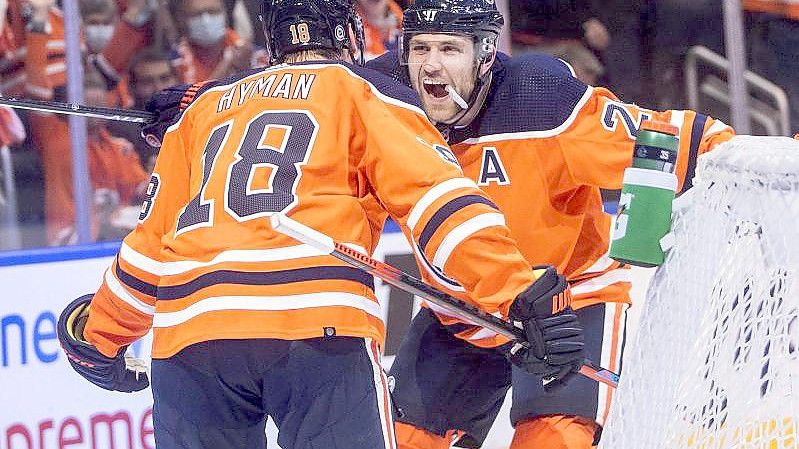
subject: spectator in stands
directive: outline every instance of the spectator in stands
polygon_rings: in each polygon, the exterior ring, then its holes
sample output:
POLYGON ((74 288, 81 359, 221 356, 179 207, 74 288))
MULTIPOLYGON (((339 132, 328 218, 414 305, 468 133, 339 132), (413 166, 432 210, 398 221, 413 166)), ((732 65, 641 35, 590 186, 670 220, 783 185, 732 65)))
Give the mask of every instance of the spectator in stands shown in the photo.
POLYGON ((47 74, 48 82, 56 88, 64 87, 66 80, 66 73, 63 16, 60 10, 54 6, 54 0, 9 0, 7 8, 6 21, 0 41, 0 92, 9 96, 22 96, 30 84, 26 83, 24 65, 26 44, 30 37, 44 42, 46 52, 39 62, 47 74), (23 6, 26 2, 30 7, 30 13, 23 16, 23 6))
POLYGON ((610 36, 608 46, 602 52, 602 61, 605 67, 605 73, 602 78, 603 86, 609 87, 616 95, 630 102, 641 104, 656 104, 651 73, 652 29, 655 1, 643 2, 624 0, 601 0, 601 8, 597 8, 598 18, 605 26, 610 36))
MULTIPOLYGON (((148 99, 157 92, 179 83, 176 73, 167 54, 158 48, 150 47, 138 53, 131 64, 129 75, 134 108, 143 110, 148 99)), ((144 164, 145 171, 151 172, 157 153, 156 149, 146 143, 141 136, 140 126, 128 126, 124 127, 114 127, 113 133, 125 138, 134 144, 136 150, 144 164)))
POLYGON ((103 51, 112 37, 117 19, 117 11, 115 3, 111 0, 80 0, 79 4, 82 21, 84 40, 87 52, 95 54, 103 51))
MULTIPOLYGON (((147 177, 131 144, 123 139, 115 138, 105 129, 103 120, 88 119, 88 146, 89 178, 96 194, 97 203, 92 218, 94 237, 102 239, 117 238, 125 234, 128 230, 119 230, 118 215, 124 208, 141 202, 139 197, 146 185, 147 177)), ((71 153, 68 124, 64 116, 42 113, 31 113, 30 120, 32 141, 39 152, 45 180, 45 212, 49 245, 62 245, 75 242, 75 216, 72 180, 71 153)), ((26 38, 27 50, 25 58, 26 90, 35 97, 46 100, 54 99, 55 94, 52 83, 47 74, 47 35, 37 30, 44 30, 45 26, 35 20, 47 20, 47 12, 51 6, 46 0, 35 0, 33 14, 26 38)), ((93 106, 109 106, 105 80, 95 71, 87 68, 84 88, 86 104, 93 106)), ((87 176, 83 173, 77 176, 87 176)))
POLYGON ((256 52, 252 43, 243 41, 228 25, 223 0, 176 0, 170 4, 180 32, 183 37, 177 44, 174 63, 181 82, 190 83, 221 78, 256 65, 263 65, 267 62, 262 51, 256 52))
POLYGON ((134 106, 138 109, 144 109, 145 104, 150 97, 157 92, 179 83, 176 73, 166 53, 157 48, 149 48, 139 53, 133 60, 130 70, 130 81, 133 88, 134 106))
POLYGON ((13 51, 13 36, 7 14, 8 10, 8 0, 0 0, 0 57, 5 57, 9 51, 13 51))
MULTIPOLYGON (((112 37, 118 21, 117 7, 114 0, 79 0, 84 45, 87 55, 97 55, 102 53, 108 45, 112 37)), ((109 106, 118 107, 130 107, 132 103, 130 98, 128 84, 126 79, 123 75, 117 82, 109 85, 108 100, 109 106)))
POLYGON ((381 55, 387 51, 397 48, 401 30, 402 16, 402 8, 393 0, 357 0, 357 12, 363 21, 365 42, 365 60, 369 60, 381 55))
POLYGON ((595 84, 605 70, 599 59, 592 51, 603 51, 609 44, 609 33, 603 24, 596 18, 596 14, 589 0, 575 0, 566 2, 558 0, 514 0, 509 2, 512 49, 515 54, 532 51, 552 54, 570 63, 575 70, 575 75, 587 84, 595 84))
POLYGON ((128 67, 132 59, 138 52, 163 38, 157 35, 157 17, 161 17, 163 21, 169 21, 167 13, 157 14, 159 10, 158 2, 153 0, 127 0, 121 9, 121 20, 117 21, 114 31, 109 43, 100 54, 89 55, 89 61, 104 77, 109 89, 113 89, 127 73, 128 67))
MULTIPOLYGON (((88 119, 88 148, 89 176, 94 193, 92 224, 93 239, 106 240, 120 238, 129 232, 137 220, 123 217, 131 217, 131 206, 135 211, 140 202, 148 178, 132 145, 126 140, 114 137, 105 129, 103 119, 88 119)), ((33 112, 30 116, 33 141, 39 150, 45 175, 45 208, 48 242, 51 246, 57 246, 76 243, 73 186, 68 124, 64 116, 33 112)), ((86 104, 93 106, 107 106, 105 83, 99 75, 91 75, 92 71, 88 70, 84 87, 86 104)))
POLYGON ((243 25, 236 21, 245 19, 249 21, 249 27, 252 31, 252 36, 253 42, 257 47, 265 48, 265 40, 259 16, 263 0, 224 0, 226 13, 228 19, 228 23, 235 25, 234 28, 238 31, 243 25), (244 14, 237 16, 234 12, 236 11, 237 3, 244 7, 244 14))

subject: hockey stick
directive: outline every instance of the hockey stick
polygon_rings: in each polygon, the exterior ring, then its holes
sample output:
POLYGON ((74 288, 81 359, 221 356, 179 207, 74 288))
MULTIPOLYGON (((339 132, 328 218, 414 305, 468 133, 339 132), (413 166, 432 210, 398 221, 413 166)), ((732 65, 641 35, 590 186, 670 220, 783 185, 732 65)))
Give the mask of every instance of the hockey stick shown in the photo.
MULTIPOLYGON (((380 279, 398 288, 444 308, 455 315, 513 340, 524 346, 530 347, 523 330, 500 318, 490 314, 466 302, 440 291, 418 279, 390 265, 380 262, 341 243, 284 215, 276 214, 270 217, 273 229, 335 257, 380 279)), ((614 388, 618 385, 619 375, 609 370, 597 366, 586 360, 579 372, 585 376, 614 388)))
POLYGON ((148 123, 156 120, 156 115, 146 111, 115 108, 87 106, 73 103, 27 99, 21 99, 4 97, 0 97, 0 105, 8 106, 12 108, 54 113, 85 116, 95 118, 136 123, 148 123))

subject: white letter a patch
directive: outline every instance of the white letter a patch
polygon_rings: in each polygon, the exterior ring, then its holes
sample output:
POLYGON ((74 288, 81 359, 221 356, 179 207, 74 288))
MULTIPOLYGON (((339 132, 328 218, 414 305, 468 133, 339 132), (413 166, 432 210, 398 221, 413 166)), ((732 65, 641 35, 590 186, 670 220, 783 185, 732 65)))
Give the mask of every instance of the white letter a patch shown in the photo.
POLYGON ((480 174, 477 185, 486 186, 493 182, 499 185, 506 185, 510 184, 510 180, 495 147, 484 147, 480 174))

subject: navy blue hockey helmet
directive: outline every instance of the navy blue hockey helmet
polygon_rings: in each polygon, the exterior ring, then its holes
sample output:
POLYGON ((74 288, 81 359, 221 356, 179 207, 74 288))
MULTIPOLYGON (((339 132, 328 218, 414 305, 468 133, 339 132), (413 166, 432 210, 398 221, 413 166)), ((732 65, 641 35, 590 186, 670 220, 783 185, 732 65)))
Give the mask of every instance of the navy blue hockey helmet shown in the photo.
POLYGON ((478 46, 480 59, 490 57, 496 48, 498 38, 505 21, 497 8, 494 0, 417 0, 405 11, 403 19, 402 59, 407 62, 408 42, 413 35, 427 33, 441 33, 460 34, 472 36, 478 46))
POLYGON ((363 55, 364 42, 362 22, 355 11, 354 0, 262 0, 260 17, 272 64, 282 62, 286 54, 306 50, 325 49, 339 51, 350 47, 350 25, 356 38, 355 46, 359 54, 363 55))

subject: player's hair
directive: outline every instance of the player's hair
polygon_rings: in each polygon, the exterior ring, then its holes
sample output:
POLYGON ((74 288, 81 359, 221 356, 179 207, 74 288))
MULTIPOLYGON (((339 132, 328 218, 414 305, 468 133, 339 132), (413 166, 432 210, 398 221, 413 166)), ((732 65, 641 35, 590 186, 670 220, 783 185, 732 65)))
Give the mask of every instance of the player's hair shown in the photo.
POLYGON ((335 60, 341 59, 341 53, 331 49, 315 49, 311 50, 303 50, 285 54, 282 62, 292 63, 318 59, 335 60))
MULTIPOLYGON (((267 48, 272 64, 286 62, 288 55, 309 50, 318 50, 322 51, 304 55, 327 54, 335 59, 341 59, 342 51, 350 49, 352 45, 350 31, 352 27, 355 40, 354 45, 358 51, 359 55, 363 55, 364 41, 362 23, 356 13, 353 0, 263 0, 260 15, 267 48)), ((303 54, 291 56, 290 60, 298 60, 303 54)), ((359 63, 363 62, 361 56, 359 63)))

